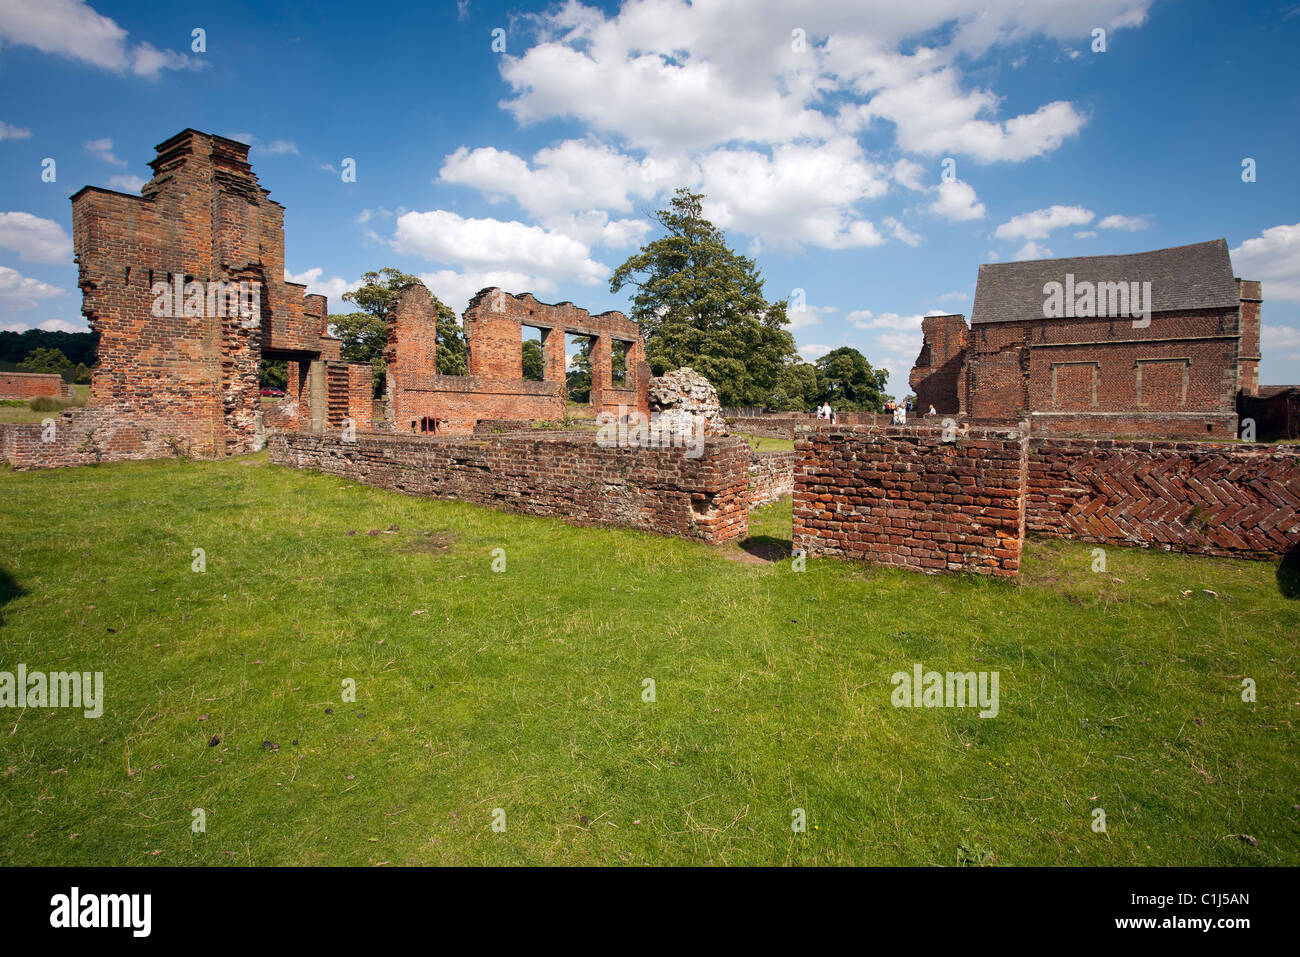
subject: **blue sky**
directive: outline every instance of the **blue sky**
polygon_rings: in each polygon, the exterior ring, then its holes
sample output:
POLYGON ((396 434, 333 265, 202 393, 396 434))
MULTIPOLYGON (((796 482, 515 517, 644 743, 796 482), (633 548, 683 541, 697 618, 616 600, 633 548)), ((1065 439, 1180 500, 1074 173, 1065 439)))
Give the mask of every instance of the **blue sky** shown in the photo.
POLYGON ((969 312, 980 262, 1130 252, 1226 237, 1238 275, 1264 282, 1264 383, 1300 383, 1300 67, 1300 1, 1100 0, 868 2, 861 0, 514 4, 449 1, 371 8, 322 2, 300 13, 268 3, 116 3, 103 0, 0 0, 0 328, 84 328, 70 242, 70 195, 86 183, 137 192, 157 144, 187 126, 252 142, 254 172, 286 211, 286 270, 346 312, 340 296, 366 270, 391 265, 416 274, 459 312, 474 291, 489 284, 600 310, 626 308, 627 297, 609 293, 607 275, 654 232, 650 214, 681 184, 707 193, 706 213, 760 263, 770 299, 801 291, 806 308, 791 314, 797 343, 807 359, 849 343, 892 372, 890 389, 903 392, 927 312, 969 312), (55 160, 56 182, 41 182, 44 159, 55 160), (355 160, 356 182, 339 175, 345 157, 355 160), (1245 158, 1255 160, 1256 182, 1241 179, 1245 158), (206 51, 194 51, 194 29, 203 29, 206 51), (1094 51, 1096 29, 1105 30, 1105 51, 1094 51))

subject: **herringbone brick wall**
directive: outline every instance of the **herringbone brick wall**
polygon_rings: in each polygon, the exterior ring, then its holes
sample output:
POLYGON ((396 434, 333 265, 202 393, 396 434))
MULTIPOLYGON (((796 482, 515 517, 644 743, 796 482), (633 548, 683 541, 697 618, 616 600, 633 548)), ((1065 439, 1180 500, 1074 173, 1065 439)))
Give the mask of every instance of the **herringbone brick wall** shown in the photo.
POLYGON ((1300 451, 1261 446, 1223 444, 1038 438, 1030 441, 1026 526, 1028 532, 1083 540, 1236 557, 1266 556, 1284 552, 1300 544, 1300 451))

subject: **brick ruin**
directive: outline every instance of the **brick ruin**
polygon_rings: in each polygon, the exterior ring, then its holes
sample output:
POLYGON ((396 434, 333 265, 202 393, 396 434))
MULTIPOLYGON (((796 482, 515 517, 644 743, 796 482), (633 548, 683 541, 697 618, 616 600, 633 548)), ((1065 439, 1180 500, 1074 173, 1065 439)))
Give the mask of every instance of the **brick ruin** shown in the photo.
MULTIPOLYGON (((409 493, 470 501, 579 523, 633 527, 717 544, 747 536, 749 508, 793 491, 793 545, 809 554, 875 561, 914 569, 1016 576, 1025 533, 1249 558, 1279 554, 1300 545, 1300 454, 1287 448, 1066 437, 1067 433, 1234 436, 1239 395, 1274 399, 1273 417, 1289 422, 1295 392, 1258 388, 1260 284, 1233 278, 1224 241, 1145 254, 982 266, 971 326, 957 314, 924 319, 924 345, 911 379, 920 406, 957 418, 957 429, 894 425, 872 413, 844 413, 835 427, 798 415, 736 420, 738 429, 795 437, 794 451, 755 453, 742 437, 727 437, 712 387, 686 370, 652 381, 639 328, 616 311, 593 316, 569 302, 552 305, 491 287, 476 295, 463 316, 470 365, 467 376, 438 375, 436 317, 428 290, 418 284, 402 291, 388 316, 387 389, 382 412, 374 412, 371 365, 341 361, 324 298, 284 280, 283 209, 257 184, 243 144, 188 129, 160 145, 140 197, 88 187, 73 196, 73 232, 85 312, 100 341, 89 403, 40 425, 0 425, 0 457, 19 469, 182 454, 214 459, 270 445, 271 461, 409 493), (704 419, 698 448, 602 444, 593 432, 538 429, 568 420, 565 341, 570 334, 591 339, 591 416, 670 411, 704 419), (1041 317, 1043 277, 1069 271, 1101 280, 1158 279, 1149 325, 1118 319, 1041 317), (287 362, 289 394, 263 418, 257 378, 264 357, 287 362), (523 330, 540 331, 542 380, 523 378, 523 330), (615 382, 616 348, 626 373, 615 382)), ((3 384, 15 391, 64 388, 56 376, 7 375, 3 384)))
POLYGON ((70 398, 73 392, 61 375, 54 373, 29 373, 0 371, 0 400, 26 400, 37 397, 70 398))
POLYGON ((483 289, 471 300, 462 320, 467 343, 469 375, 448 376, 437 373, 436 315, 427 289, 418 283, 402 291, 388 315, 388 342, 384 355, 387 368, 385 403, 389 428, 400 433, 470 434, 480 421, 559 422, 568 418, 566 336, 587 337, 591 343, 591 413, 625 414, 629 411, 646 412, 650 371, 638 325, 615 310, 594 316, 570 302, 546 305, 529 293, 513 295, 495 287, 483 289), (530 327, 540 332, 543 374, 541 382, 523 378, 523 330, 530 327), (623 381, 614 381, 612 355, 615 347, 625 350, 623 381))
POLYGON ((821 428, 799 435, 794 482, 794 546, 810 555, 857 559, 927 571, 963 571, 1005 577, 1017 576, 1024 537, 1028 533, 1100 543, 1239 558, 1268 558, 1300 548, 1300 449, 1252 444, 1032 437, 1017 429, 959 426, 950 430, 928 426, 846 426, 821 428))
POLYGON ((91 395, 85 408, 62 412, 51 431, 42 426, 5 426, 0 432, 0 450, 15 468, 38 468, 109 460, 187 454, 202 458, 217 458, 257 450, 265 440, 258 375, 263 357, 288 359, 292 373, 289 392, 309 427, 339 426, 346 417, 368 423, 370 404, 357 402, 347 385, 370 369, 339 361, 340 342, 327 331, 327 301, 284 279, 283 207, 271 200, 248 164, 248 145, 187 128, 158 146, 152 176, 138 196, 87 186, 72 196, 73 234, 84 313, 98 339, 99 362, 92 374, 91 395))
POLYGON ((920 408, 967 416, 975 423, 1012 424, 1027 422, 1032 435, 1122 435, 1152 438, 1235 438, 1239 397, 1257 394, 1259 387, 1261 284, 1234 278, 1226 242, 1222 240, 1134 254, 981 265, 970 327, 959 314, 923 319, 923 345, 909 380, 920 408), (1059 283, 1068 313, 1046 318, 1049 283, 1059 283), (1139 319, 1110 308, 1119 302, 1136 312, 1135 300, 1143 298, 1150 311, 1139 319))

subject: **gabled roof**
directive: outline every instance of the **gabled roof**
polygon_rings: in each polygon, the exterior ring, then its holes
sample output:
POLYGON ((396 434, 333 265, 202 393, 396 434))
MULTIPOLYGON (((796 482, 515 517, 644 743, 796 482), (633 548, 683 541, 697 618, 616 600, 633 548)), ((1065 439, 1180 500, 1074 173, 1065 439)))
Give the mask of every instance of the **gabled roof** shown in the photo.
POLYGON ((1213 308, 1236 308, 1240 300, 1225 239, 1138 253, 985 264, 980 266, 971 319, 972 324, 1043 319, 1044 285, 1050 281, 1064 283, 1067 272, 1074 275, 1075 282, 1151 282, 1152 313, 1213 308))

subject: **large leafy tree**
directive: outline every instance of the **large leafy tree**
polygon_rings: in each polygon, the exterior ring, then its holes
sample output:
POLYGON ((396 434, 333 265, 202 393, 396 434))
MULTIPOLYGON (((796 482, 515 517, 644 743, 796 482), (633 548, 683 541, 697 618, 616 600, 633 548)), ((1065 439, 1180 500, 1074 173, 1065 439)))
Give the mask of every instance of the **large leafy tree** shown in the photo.
MULTIPOLYGON (((363 286, 343 294, 344 300, 358 307, 358 311, 344 314, 331 314, 328 321, 335 334, 343 341, 341 356, 349 361, 370 362, 376 371, 376 389, 381 388, 384 367, 382 352, 387 340, 386 314, 400 292, 419 281, 418 277, 404 273, 392 267, 385 267, 381 270, 365 272, 362 277, 363 286)), ((437 315, 437 372, 446 375, 467 375, 467 354, 465 340, 453 310, 431 292, 430 296, 437 315)))
POLYGON ((815 364, 819 386, 820 401, 827 401, 836 409, 882 412, 885 399, 884 389, 890 373, 883 369, 873 369, 868 361, 857 349, 845 346, 835 349, 818 359, 815 364))
POLYGON ((754 261, 728 248, 723 232, 702 216, 703 195, 681 188, 656 218, 667 234, 643 247, 613 272, 609 288, 615 293, 630 285, 635 288, 631 317, 640 324, 645 340, 647 358, 655 374, 688 365, 708 378, 718 390, 722 405, 759 405, 770 400, 782 368, 794 355, 794 339, 786 328, 786 301, 769 302, 764 298, 763 281, 754 261))

